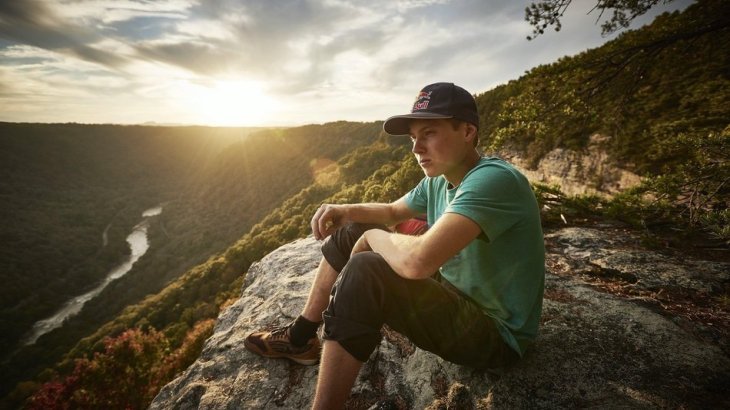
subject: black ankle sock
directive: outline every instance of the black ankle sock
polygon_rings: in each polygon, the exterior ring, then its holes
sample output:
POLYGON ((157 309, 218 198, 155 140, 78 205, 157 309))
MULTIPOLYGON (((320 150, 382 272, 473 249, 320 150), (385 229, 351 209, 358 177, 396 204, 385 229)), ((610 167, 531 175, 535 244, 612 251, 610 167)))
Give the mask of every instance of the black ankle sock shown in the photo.
POLYGON ((317 330, 320 324, 319 322, 312 322, 300 315, 293 323, 289 331, 291 343, 296 346, 303 346, 312 338, 316 336, 317 330))

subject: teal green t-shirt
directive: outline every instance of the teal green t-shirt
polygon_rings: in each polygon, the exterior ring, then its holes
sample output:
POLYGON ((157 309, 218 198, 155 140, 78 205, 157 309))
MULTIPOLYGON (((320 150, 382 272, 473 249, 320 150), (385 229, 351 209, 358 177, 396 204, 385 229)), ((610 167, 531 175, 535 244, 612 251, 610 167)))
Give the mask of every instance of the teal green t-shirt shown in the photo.
POLYGON ((449 189, 449 184, 443 176, 425 178, 404 197, 409 208, 420 213, 426 213, 429 226, 433 225, 445 213, 455 213, 468 217, 481 227, 482 233, 440 268, 441 275, 481 306, 486 314, 495 319, 503 339, 522 356, 527 346, 537 335, 542 308, 545 268, 545 251, 537 201, 526 178, 510 164, 498 158, 481 158, 477 165, 467 173, 458 187, 449 189))

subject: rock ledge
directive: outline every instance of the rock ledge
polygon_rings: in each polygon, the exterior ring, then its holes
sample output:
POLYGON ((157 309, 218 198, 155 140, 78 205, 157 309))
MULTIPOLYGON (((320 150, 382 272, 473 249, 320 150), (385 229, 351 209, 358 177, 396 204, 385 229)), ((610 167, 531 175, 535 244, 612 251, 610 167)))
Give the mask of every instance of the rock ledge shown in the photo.
MULTIPOLYGON (((601 280, 614 280, 623 285, 649 290, 667 286, 693 292, 710 292, 729 283, 730 265, 685 259, 676 261, 632 246, 638 240, 627 233, 619 240, 607 238, 605 231, 582 228, 567 228, 545 235, 548 246, 548 271, 541 333, 535 345, 525 358, 501 377, 451 364, 416 348, 395 332, 384 329, 385 338, 361 372, 348 407, 365 409, 373 407, 401 409, 492 408, 506 409, 523 408, 730 408, 730 361, 720 342, 702 337, 692 322, 632 298, 609 293, 592 284, 589 277, 613 272, 601 280)), ((309 407, 316 383, 317 367, 300 366, 284 360, 265 360, 244 350, 242 340, 252 330, 284 324, 300 312, 320 258, 318 243, 311 237, 281 247, 250 267, 241 298, 220 315, 213 336, 207 341, 200 358, 176 379, 164 387, 152 403, 150 409, 235 409, 246 408, 279 409, 300 409, 309 407)))

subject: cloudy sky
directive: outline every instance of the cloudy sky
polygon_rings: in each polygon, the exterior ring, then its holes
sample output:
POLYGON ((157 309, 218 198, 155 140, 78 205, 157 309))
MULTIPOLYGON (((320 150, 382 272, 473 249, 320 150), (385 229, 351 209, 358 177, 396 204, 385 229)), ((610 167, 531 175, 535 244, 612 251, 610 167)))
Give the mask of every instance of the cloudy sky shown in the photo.
MULTIPOLYGON (((576 0, 564 18, 562 32, 550 32, 530 42, 525 39, 532 29, 523 19, 528 0, 166 0, 0 0, 0 121, 26 122, 141 123, 147 122, 220 125, 294 125, 338 120, 371 121, 407 111, 417 91, 425 84, 440 81, 454 82, 477 94, 522 75, 528 69, 599 45, 611 39, 601 37, 596 12, 587 15, 595 1, 576 0)), ((679 0, 658 7, 632 24, 632 28, 646 24, 659 12, 685 8, 692 0, 679 0)))

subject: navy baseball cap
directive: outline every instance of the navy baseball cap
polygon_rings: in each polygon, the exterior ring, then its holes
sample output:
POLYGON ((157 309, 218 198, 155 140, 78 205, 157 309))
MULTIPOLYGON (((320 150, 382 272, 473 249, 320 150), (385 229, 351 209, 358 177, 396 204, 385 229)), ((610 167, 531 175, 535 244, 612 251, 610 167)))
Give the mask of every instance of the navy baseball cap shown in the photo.
POLYGON ((386 133, 393 135, 409 135, 409 124, 411 119, 446 119, 453 118, 467 122, 479 127, 479 117, 475 100, 469 92, 462 88, 451 83, 440 82, 428 85, 421 90, 416 98, 410 114, 399 115, 388 118, 383 124, 383 128, 386 133))

